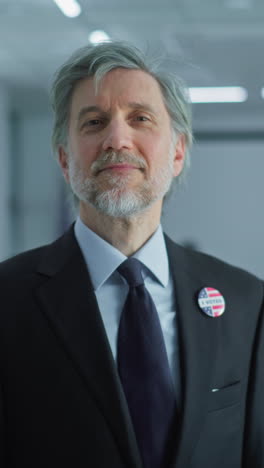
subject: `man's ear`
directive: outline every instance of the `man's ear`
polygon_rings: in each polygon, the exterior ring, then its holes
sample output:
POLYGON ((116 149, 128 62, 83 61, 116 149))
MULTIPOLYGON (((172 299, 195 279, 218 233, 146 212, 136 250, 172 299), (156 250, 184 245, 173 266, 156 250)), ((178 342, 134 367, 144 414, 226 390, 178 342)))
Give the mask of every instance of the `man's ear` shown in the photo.
POLYGON ((69 179, 68 160, 68 154, 65 149, 64 146, 60 145, 58 149, 59 160, 59 164, 61 168, 63 175, 67 183, 69 183, 69 179))
POLYGON ((186 143, 185 135, 182 134, 178 136, 175 148, 174 165, 174 177, 178 176, 181 172, 183 168, 185 159, 186 143))

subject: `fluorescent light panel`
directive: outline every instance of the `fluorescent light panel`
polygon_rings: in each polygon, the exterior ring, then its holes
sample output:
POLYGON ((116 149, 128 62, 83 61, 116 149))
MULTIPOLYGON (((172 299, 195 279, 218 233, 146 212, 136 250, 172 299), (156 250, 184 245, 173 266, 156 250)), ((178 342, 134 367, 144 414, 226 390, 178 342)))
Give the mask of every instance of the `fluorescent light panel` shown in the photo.
POLYGON ((248 94, 247 90, 245 88, 232 86, 233 87, 193 87, 189 88, 189 91, 191 102, 196 103, 215 103, 238 102, 243 102, 247 100, 248 94))
POLYGON ((92 44, 96 44, 105 42, 109 42, 110 40, 110 38, 106 32, 102 30, 96 30, 89 34, 89 40, 92 44))
POLYGON ((264 100, 264 87, 262 88, 261 89, 261 96, 264 100))
POLYGON ((81 7, 79 3, 75 0, 54 0, 54 1, 59 8, 62 12, 62 13, 68 17, 73 18, 79 16, 81 12, 81 7))

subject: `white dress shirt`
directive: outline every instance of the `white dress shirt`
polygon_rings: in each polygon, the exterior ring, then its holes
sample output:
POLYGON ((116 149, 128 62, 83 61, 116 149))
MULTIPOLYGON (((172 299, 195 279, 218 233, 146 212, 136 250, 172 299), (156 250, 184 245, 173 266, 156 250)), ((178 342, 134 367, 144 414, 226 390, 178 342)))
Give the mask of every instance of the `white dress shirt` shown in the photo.
MULTIPOLYGON (((117 354, 117 336, 120 318, 128 291, 128 286, 125 280, 116 270, 127 257, 117 249, 104 240, 92 231, 78 218, 74 227, 75 236, 82 252, 89 272, 108 339, 115 361, 117 354)), ((151 295, 156 307, 162 328, 170 368, 178 402, 180 398, 180 381, 179 360, 178 339, 174 290, 172 278, 169 269, 168 259, 165 242, 161 226, 160 225, 150 239, 133 256, 143 263, 144 267, 142 271, 145 285, 151 295)))

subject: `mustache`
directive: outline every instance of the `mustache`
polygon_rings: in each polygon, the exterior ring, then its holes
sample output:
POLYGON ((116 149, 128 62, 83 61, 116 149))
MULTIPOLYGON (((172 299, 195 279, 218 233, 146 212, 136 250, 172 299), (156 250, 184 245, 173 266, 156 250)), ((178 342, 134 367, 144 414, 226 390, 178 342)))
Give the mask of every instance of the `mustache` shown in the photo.
POLYGON ((91 171, 93 175, 95 175, 106 167, 110 164, 125 163, 133 165, 141 169, 146 169, 147 167, 146 161, 142 157, 136 156, 132 153, 126 151, 122 151, 116 152, 118 151, 105 151, 100 154, 96 161, 93 162, 91 166, 91 171))

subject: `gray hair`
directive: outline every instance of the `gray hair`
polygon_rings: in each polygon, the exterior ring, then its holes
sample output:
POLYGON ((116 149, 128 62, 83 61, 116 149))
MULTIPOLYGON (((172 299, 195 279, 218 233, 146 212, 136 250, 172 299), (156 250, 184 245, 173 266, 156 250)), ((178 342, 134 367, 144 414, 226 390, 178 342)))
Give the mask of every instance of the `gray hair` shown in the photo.
POLYGON ((183 82, 173 73, 167 71, 162 67, 159 59, 151 58, 132 45, 115 41, 103 43, 96 45, 88 45, 76 51, 62 66, 56 73, 51 91, 51 102, 55 117, 52 138, 53 151, 57 153, 59 146, 67 147, 69 118, 72 95, 77 83, 81 80, 86 78, 93 77, 95 81, 95 86, 98 87, 99 82, 107 73, 116 68, 135 69, 141 70, 149 74, 158 82, 163 96, 164 102, 171 119, 172 130, 177 134, 182 134, 185 136, 186 146, 185 164, 183 170, 177 180, 178 182, 185 178, 185 174, 190 164, 190 156, 189 152, 192 142, 191 116, 190 101, 187 93, 187 89, 183 82))

